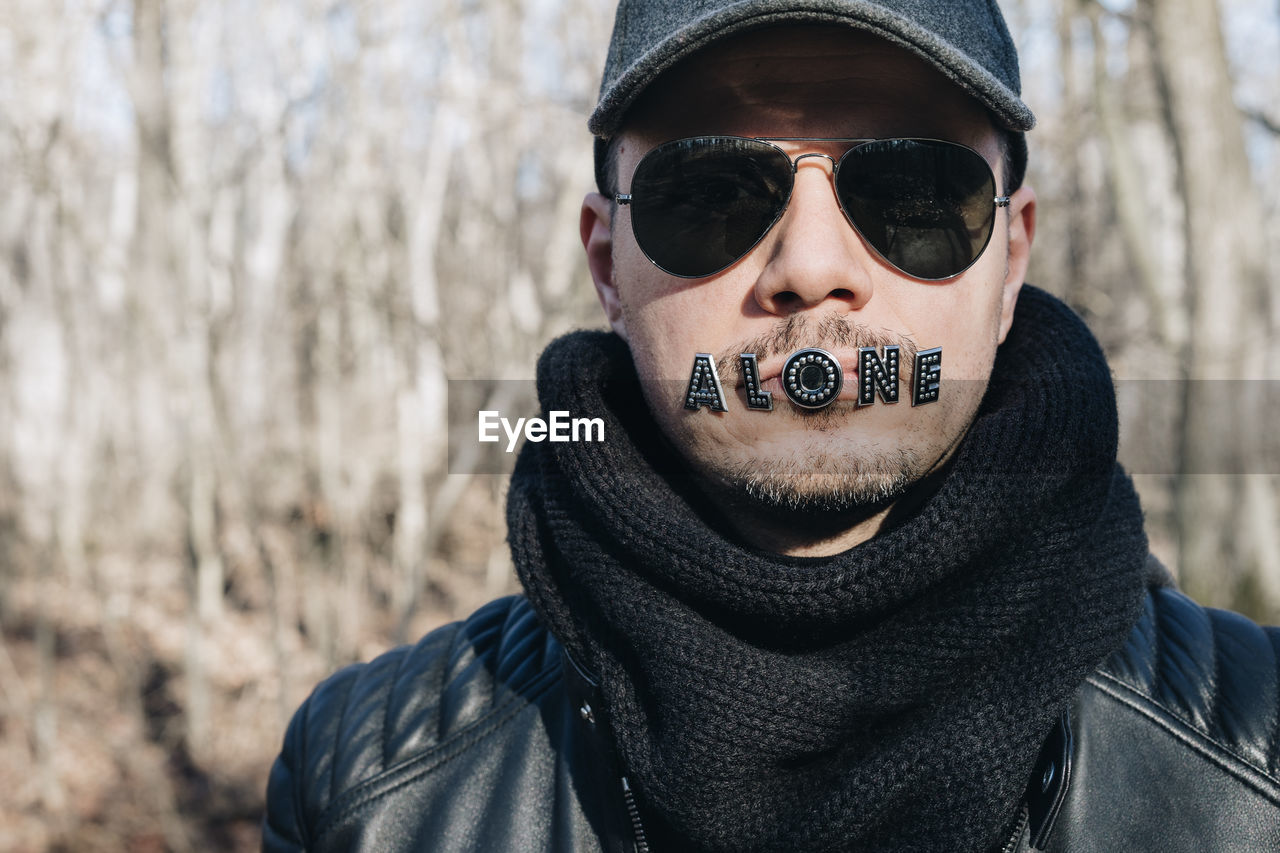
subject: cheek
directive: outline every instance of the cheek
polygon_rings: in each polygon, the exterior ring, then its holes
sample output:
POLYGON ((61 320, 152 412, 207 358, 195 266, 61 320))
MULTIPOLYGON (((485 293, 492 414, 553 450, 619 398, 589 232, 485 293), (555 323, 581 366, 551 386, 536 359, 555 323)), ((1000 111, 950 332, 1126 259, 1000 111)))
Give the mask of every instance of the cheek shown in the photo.
POLYGON ((694 283, 671 279, 654 270, 655 275, 637 276, 618 288, 627 325, 632 352, 641 376, 686 381, 696 352, 717 353, 734 338, 732 326, 734 313, 726 304, 724 295, 718 295, 711 283, 694 283))
POLYGON ((948 284, 931 285, 927 300, 919 304, 912 330, 916 341, 922 347, 943 346, 944 375, 954 379, 986 380, 993 364, 1000 332, 1003 286, 1004 256, 997 254, 990 258, 984 257, 975 268, 960 280, 948 284))
POLYGON ((612 246, 615 275, 622 281, 629 281, 646 267, 653 267, 636 243, 629 221, 615 219, 612 246))

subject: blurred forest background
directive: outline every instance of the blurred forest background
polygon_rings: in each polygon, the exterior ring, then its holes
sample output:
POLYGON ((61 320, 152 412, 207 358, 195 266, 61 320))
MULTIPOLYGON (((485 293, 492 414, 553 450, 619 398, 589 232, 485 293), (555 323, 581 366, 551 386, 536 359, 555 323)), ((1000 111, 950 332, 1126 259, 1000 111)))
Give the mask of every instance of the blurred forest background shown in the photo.
MULTIPOLYGON (((515 587, 503 535, 503 480, 445 460, 446 380, 461 379, 502 408, 509 378, 531 378, 536 353, 556 333, 601 322, 576 236, 578 204, 591 186, 591 142, 585 130, 612 21, 613 0, 6 0, 0 7, 0 800, 0 850, 255 850, 265 780, 290 713, 324 674, 419 634, 515 587)), ((1032 280, 1078 307, 1104 343, 1119 381, 1127 460, 1138 474, 1155 551, 1199 600, 1280 621, 1280 468, 1274 442, 1280 330, 1280 6, 1275 0, 1006 0, 1003 4, 1022 53, 1025 96, 1041 120, 1031 137, 1030 178, 1042 201, 1032 280)))

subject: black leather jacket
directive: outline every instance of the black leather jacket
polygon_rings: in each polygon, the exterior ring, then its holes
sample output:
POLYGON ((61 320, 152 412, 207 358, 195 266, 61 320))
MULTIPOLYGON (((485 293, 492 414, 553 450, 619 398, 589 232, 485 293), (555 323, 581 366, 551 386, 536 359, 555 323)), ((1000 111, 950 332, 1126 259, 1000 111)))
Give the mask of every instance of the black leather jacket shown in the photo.
MULTIPOLYGON (((296 714, 270 777, 263 849, 271 851, 421 850, 442 851, 646 851, 637 833, 593 684, 537 621, 526 599, 513 597, 493 602, 466 620, 432 632, 414 646, 396 649, 367 664, 348 667, 321 684, 296 714)), ((1202 608, 1174 589, 1153 590, 1127 644, 1083 683, 1070 710, 1047 740, 1027 787, 1027 812, 1007 850, 1191 853, 1280 851, 1280 629, 1264 629, 1233 613, 1202 608)))

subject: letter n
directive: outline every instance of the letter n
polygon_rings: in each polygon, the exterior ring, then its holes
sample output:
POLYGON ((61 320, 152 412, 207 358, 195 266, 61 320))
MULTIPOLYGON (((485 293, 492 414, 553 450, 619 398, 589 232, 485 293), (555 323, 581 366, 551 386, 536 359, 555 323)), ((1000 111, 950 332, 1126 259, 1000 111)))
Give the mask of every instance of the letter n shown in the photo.
POLYGON ((858 371, 859 375, 858 397, 857 404, 861 406, 872 405, 878 392, 884 403, 897 403, 899 396, 899 383, 900 347, 895 345, 885 345, 883 360, 878 354, 875 347, 859 347, 858 371))

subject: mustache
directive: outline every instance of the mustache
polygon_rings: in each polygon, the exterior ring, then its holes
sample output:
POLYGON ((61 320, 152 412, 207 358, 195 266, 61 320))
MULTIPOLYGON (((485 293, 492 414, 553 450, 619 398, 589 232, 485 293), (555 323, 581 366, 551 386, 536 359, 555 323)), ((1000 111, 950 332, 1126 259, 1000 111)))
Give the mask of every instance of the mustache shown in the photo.
POLYGON ((740 372, 739 354, 755 354, 759 362, 777 356, 784 356, 806 347, 818 347, 830 350, 876 347, 882 351, 886 345, 900 346, 904 375, 913 363, 919 348, 915 341, 909 337, 886 329, 877 329, 851 321, 844 316, 830 314, 816 321, 802 314, 797 314, 779 322, 770 330, 735 347, 726 348, 716 354, 717 371, 721 377, 737 376, 740 372))

